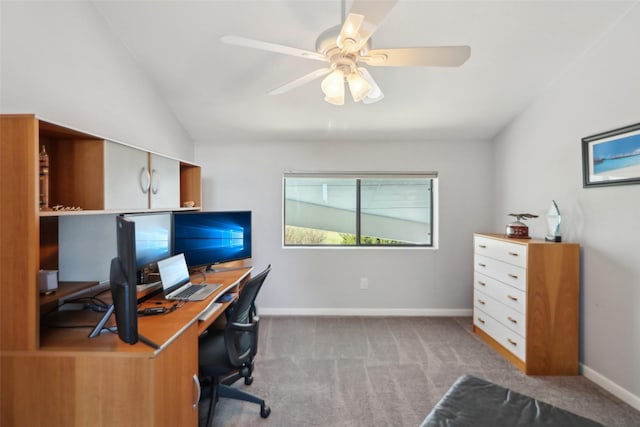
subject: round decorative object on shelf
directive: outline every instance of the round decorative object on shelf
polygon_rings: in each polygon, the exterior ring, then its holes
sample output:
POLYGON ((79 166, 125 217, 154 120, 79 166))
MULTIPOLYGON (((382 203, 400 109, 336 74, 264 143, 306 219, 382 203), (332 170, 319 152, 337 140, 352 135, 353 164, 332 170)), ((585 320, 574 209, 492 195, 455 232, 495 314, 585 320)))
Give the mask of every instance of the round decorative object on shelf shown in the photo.
POLYGON ((512 238, 529 238, 529 230, 528 226, 521 222, 522 219, 537 218, 539 216, 527 213, 523 213, 515 214, 511 213, 508 215, 516 217, 516 221, 508 224, 506 228, 506 236, 512 238))

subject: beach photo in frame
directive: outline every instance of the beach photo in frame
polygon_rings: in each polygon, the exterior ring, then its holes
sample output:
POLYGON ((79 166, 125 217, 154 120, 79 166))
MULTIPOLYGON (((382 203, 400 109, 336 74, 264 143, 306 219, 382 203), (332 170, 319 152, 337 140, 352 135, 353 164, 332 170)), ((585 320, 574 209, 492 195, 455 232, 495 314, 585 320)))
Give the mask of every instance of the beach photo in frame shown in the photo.
POLYGON ((640 184, 640 123, 636 124, 586 137, 582 139, 583 181, 583 187, 632 184, 640 184))

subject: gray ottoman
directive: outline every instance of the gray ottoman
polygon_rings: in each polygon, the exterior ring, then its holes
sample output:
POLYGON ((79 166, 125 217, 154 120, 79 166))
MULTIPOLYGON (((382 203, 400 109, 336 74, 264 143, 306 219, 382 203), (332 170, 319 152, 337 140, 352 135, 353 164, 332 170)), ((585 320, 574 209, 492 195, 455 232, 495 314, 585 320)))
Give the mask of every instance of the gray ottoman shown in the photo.
POLYGON ((603 427, 601 424, 484 380, 468 375, 463 375, 452 386, 449 390, 422 422, 421 427, 461 427, 465 426, 474 427, 527 426, 536 427, 540 426, 571 427, 603 427))

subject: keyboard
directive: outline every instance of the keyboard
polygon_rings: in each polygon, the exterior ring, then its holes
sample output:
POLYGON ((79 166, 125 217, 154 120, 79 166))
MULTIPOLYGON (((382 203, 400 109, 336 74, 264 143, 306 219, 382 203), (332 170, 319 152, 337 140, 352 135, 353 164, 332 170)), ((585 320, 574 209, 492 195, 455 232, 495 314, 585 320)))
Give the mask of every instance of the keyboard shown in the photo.
POLYGON ((222 303, 214 302, 213 302, 198 316, 198 320, 203 321, 204 321, 210 318, 222 305, 222 303))
POLYGON ((190 286, 186 289, 182 291, 178 294, 172 297, 175 298, 187 298, 197 292, 201 290, 204 286, 205 285, 193 285, 191 286, 190 286))

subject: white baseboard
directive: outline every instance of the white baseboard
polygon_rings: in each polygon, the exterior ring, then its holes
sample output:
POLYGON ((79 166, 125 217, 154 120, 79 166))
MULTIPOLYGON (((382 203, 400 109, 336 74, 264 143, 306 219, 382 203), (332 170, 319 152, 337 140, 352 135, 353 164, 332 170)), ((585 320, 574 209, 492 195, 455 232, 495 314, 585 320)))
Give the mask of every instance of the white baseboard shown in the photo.
POLYGON ((581 364, 582 372, 585 377, 603 388, 615 396, 636 409, 640 411, 640 397, 635 395, 629 391, 615 383, 601 374, 583 364, 581 364))
POLYGON ((277 316, 367 316, 382 317, 386 316, 390 317, 394 316, 399 317, 426 317, 430 316, 437 317, 468 317, 472 316, 472 309, 414 309, 392 308, 276 308, 260 307, 258 312, 262 315, 277 316))

